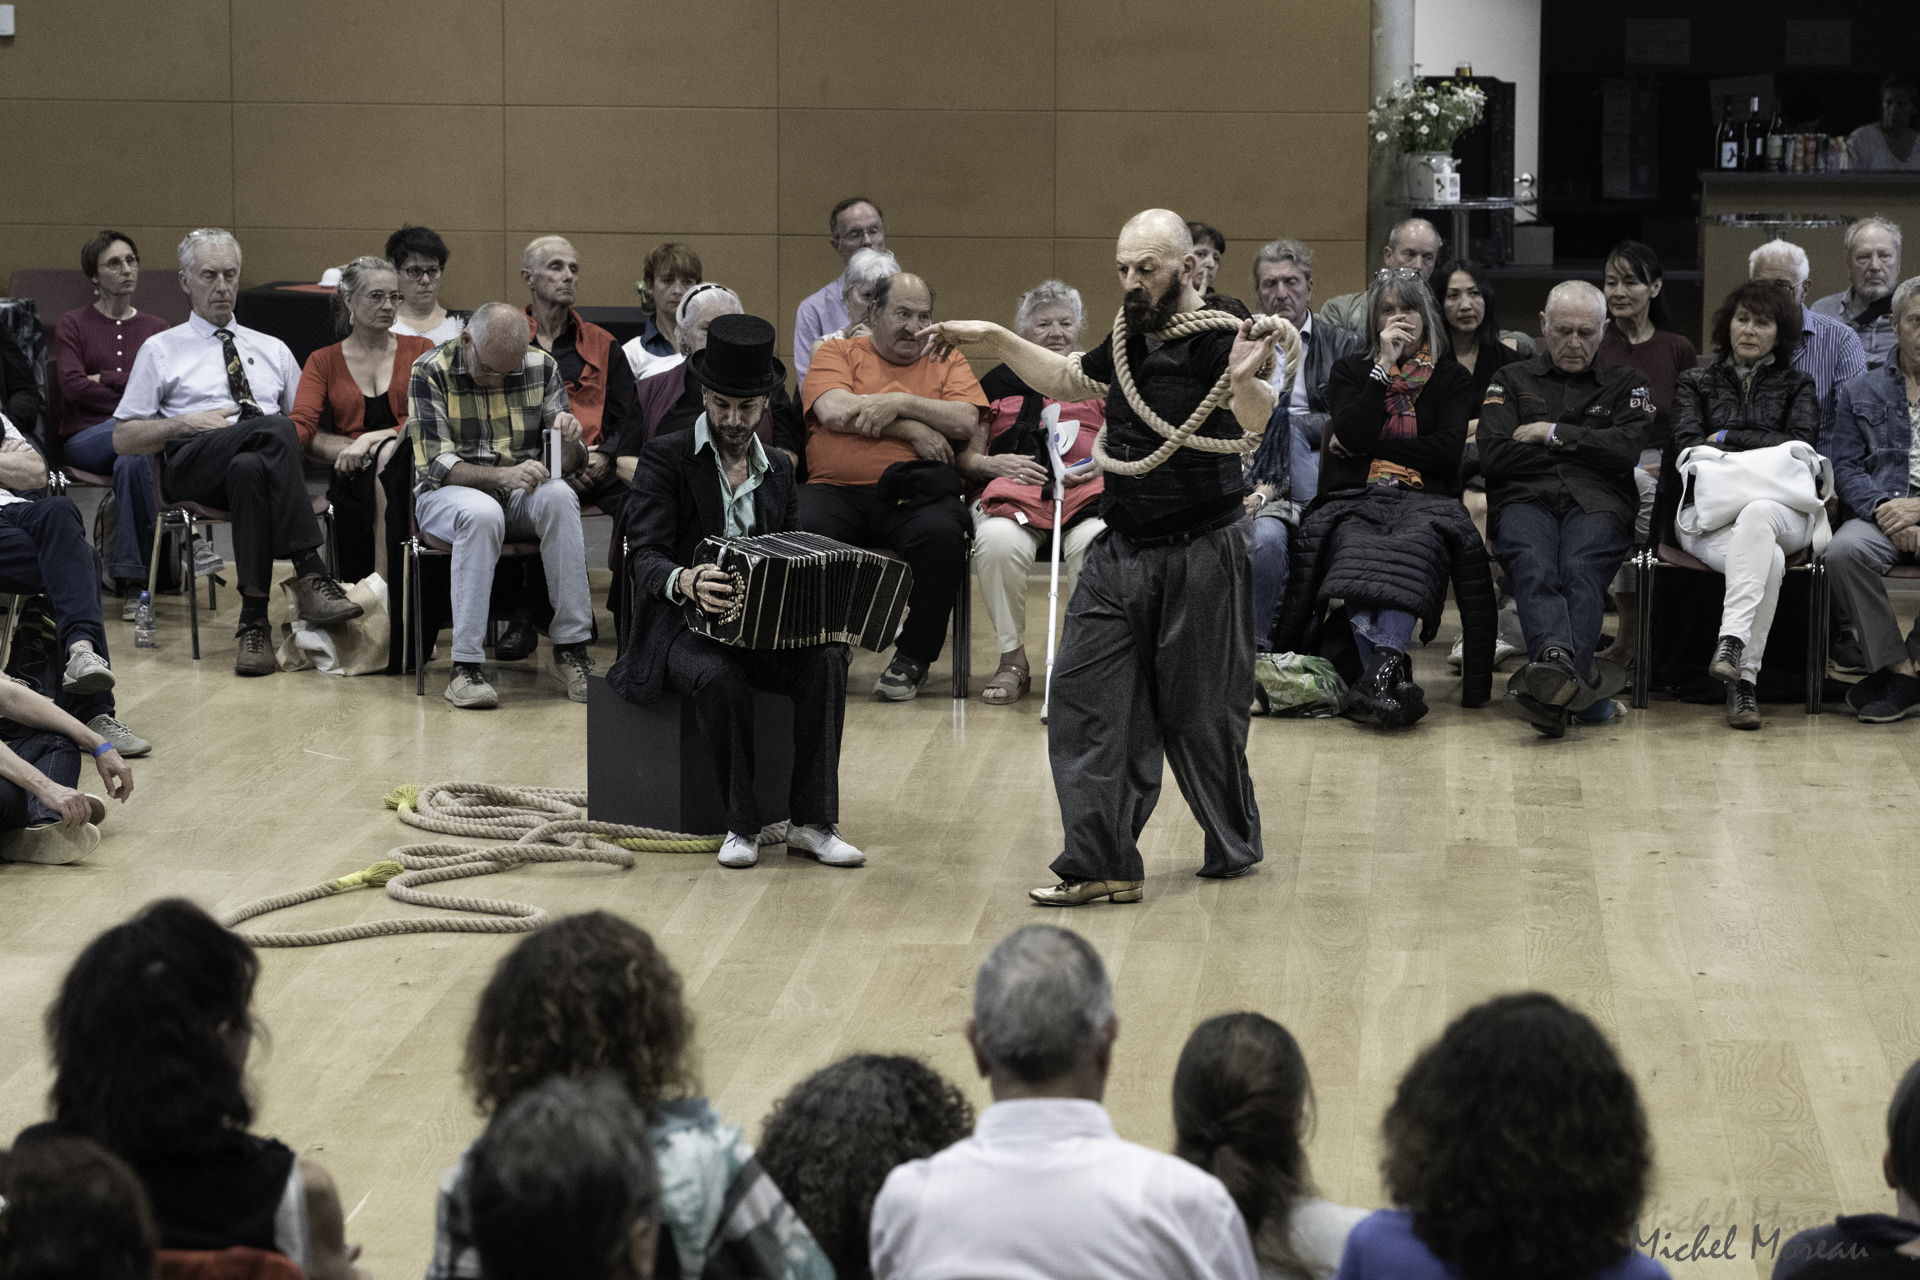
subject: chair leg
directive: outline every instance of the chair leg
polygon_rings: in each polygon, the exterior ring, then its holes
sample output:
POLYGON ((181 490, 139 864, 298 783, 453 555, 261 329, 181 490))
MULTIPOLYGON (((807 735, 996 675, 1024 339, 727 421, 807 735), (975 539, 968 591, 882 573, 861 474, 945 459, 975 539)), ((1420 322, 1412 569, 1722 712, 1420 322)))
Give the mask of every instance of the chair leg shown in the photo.
MULTIPOLYGON (((182 563, 181 568, 190 615, 191 652, 194 660, 199 660, 200 654, 197 620, 197 592, 193 577, 193 523, 190 518, 184 525, 184 533, 180 545, 182 563)), ((209 581, 210 593, 213 585, 211 575, 209 581)))
POLYGON ((157 593, 157 574, 160 552, 166 521, 164 515, 156 514, 154 525, 154 536, 149 562, 150 566, 147 592, 150 601, 157 593))
POLYGON ((1632 709, 1641 710, 1647 708, 1650 683, 1650 655, 1654 581, 1656 574, 1654 567, 1655 557, 1653 548, 1642 548, 1636 559, 1636 573, 1639 609, 1634 647, 1634 666, 1631 701, 1632 709))
POLYGON ((970 543, 966 563, 968 568, 963 572, 952 615, 952 637, 953 699, 966 700, 970 695, 971 590, 970 543))
POLYGON ((339 571, 337 552, 337 518, 333 507, 330 503, 326 510, 322 513, 323 531, 326 552, 325 559, 329 576, 338 579, 339 571))
POLYGON ((416 671, 416 697, 424 697, 425 688, 424 675, 425 656, 423 594, 420 570, 420 544, 417 538, 410 538, 405 545, 409 589, 407 607, 411 620, 411 638, 416 671))
POLYGON ((18 594, 8 594, 0 597, 5 601, 7 612, 4 628, 0 628, 0 672, 10 663, 11 651, 24 602, 28 597, 18 594))
POLYGON ((1806 713, 1810 715, 1822 714, 1824 709, 1824 682, 1827 663, 1827 623, 1830 604, 1828 599, 1829 587, 1824 564, 1816 559, 1809 567, 1807 669, 1806 713))

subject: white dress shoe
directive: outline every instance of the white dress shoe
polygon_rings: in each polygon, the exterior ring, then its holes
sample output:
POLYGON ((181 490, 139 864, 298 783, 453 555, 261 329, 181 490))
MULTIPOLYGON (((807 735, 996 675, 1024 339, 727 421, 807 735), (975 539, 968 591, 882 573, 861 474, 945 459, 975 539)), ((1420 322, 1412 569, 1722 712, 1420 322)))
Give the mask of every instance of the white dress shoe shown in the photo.
POLYGON ((866 860, 864 853, 839 837, 836 825, 794 824, 789 827, 786 841, 789 854, 798 853, 818 859, 823 865, 850 867, 862 866, 866 860))
POLYGON ((729 832, 718 854, 718 860, 721 865, 731 868, 747 868, 756 865, 758 856, 758 847, 756 839, 742 836, 729 832))

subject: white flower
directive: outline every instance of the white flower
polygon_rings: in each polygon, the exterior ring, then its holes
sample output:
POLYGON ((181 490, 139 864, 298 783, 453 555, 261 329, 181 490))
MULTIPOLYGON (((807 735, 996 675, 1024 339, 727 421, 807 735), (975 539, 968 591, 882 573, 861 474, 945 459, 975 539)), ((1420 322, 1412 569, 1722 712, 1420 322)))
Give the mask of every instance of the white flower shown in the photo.
POLYGON ((1429 103, 1427 108, 1430 116, 1438 116, 1440 109, 1436 103, 1429 103))
POLYGON ((1418 134, 1423 135, 1428 134, 1429 130, 1428 125, 1423 124, 1418 127, 1418 134))
POLYGON ((1376 134, 1376 141, 1381 142, 1387 141, 1389 135, 1386 131, 1381 131, 1376 134))

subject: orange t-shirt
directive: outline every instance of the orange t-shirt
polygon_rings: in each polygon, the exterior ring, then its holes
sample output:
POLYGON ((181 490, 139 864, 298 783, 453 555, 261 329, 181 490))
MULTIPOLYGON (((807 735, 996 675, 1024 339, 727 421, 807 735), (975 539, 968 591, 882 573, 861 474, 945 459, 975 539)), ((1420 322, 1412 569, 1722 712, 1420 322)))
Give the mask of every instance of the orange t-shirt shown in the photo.
POLYGON ((989 405, 967 360, 956 354, 942 361, 927 357, 905 366, 890 363, 864 338, 828 340, 815 351, 800 393, 809 429, 806 452, 809 482, 851 486, 874 486, 889 465, 919 457, 910 443, 889 437, 875 438, 829 430, 817 421, 812 409, 818 397, 835 388, 861 395, 901 392, 927 399, 965 402, 984 410, 989 405))

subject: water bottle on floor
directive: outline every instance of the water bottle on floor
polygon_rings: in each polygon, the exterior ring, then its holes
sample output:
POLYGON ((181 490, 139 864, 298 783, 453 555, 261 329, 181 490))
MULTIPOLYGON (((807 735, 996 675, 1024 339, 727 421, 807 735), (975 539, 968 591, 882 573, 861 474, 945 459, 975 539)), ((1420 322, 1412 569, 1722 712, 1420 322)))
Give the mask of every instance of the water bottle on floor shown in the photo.
POLYGON ((148 591, 142 589, 134 623, 135 648, 148 649, 156 648, 154 616, 148 591))

